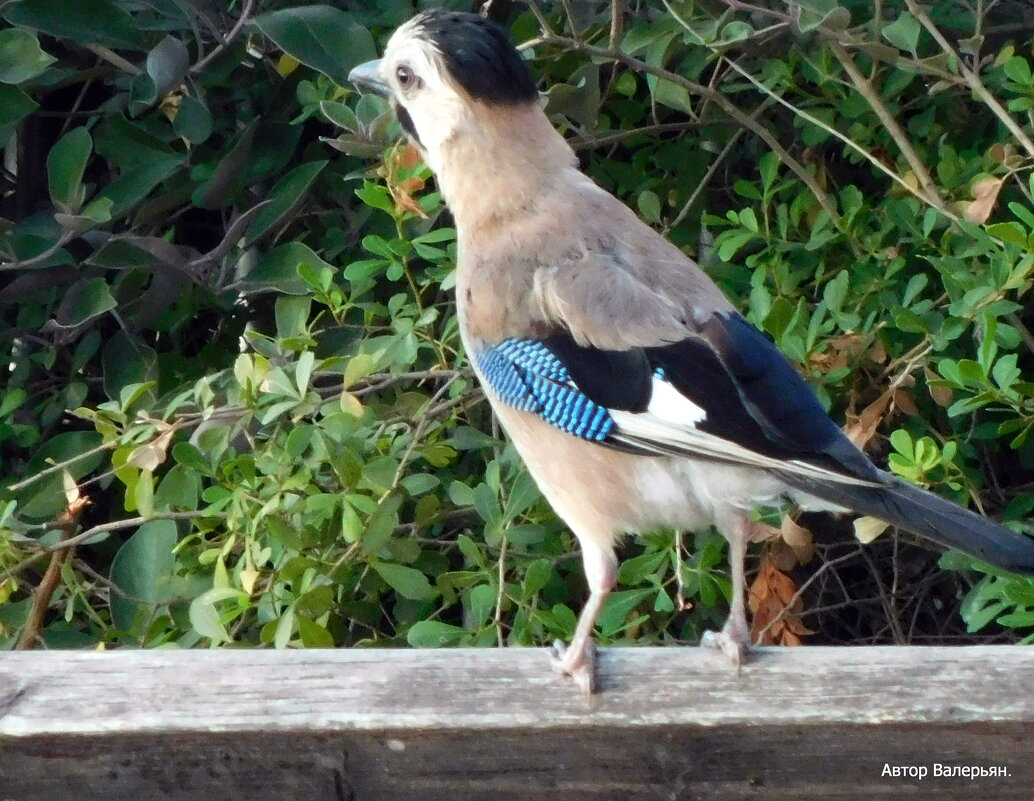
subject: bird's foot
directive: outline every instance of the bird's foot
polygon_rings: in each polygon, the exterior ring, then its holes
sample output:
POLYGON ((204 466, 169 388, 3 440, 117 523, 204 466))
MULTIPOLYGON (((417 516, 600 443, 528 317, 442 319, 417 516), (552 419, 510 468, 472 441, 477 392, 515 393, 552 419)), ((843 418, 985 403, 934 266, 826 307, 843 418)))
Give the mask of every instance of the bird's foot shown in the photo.
POLYGON ((721 651, 728 659, 737 672, 746 660, 750 643, 749 631, 737 626, 727 624, 721 631, 706 631, 701 638, 701 646, 721 651))
POLYGON ((572 679, 577 687, 581 689, 587 697, 591 697, 596 691, 596 646, 594 640, 590 639, 586 640, 583 647, 567 646, 559 640, 555 641, 551 649, 551 659, 554 670, 572 679))
POLYGON ((724 631, 707 631, 702 636, 700 646, 707 648, 721 651, 729 660, 733 667, 738 670, 746 658, 747 644, 734 638, 724 631))

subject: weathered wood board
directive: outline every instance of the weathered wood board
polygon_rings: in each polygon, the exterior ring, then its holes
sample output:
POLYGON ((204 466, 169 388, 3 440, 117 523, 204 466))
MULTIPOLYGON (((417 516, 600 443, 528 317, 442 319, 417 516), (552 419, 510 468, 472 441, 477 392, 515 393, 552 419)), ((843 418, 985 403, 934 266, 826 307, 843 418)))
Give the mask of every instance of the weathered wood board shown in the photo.
POLYGON ((761 649, 737 675, 717 654, 692 648, 610 649, 600 653, 601 692, 590 701, 550 671, 547 653, 538 649, 44 652, 0 654, 0 801, 219 800, 480 801, 702 799, 1025 799, 1034 798, 1034 648, 988 647, 761 649), (954 776, 935 776, 935 765, 957 768, 954 776))

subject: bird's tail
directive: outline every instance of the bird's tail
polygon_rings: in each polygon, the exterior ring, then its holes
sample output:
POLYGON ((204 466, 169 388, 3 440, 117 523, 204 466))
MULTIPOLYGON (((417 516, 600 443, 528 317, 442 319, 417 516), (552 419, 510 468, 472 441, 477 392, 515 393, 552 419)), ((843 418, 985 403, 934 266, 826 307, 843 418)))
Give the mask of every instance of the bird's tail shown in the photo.
POLYGON ((919 488, 881 471, 885 483, 875 486, 821 482, 799 476, 784 476, 788 483, 815 497, 862 514, 873 516, 945 547, 957 549, 997 567, 1017 573, 1034 573, 1034 538, 1019 534, 937 495, 919 488))

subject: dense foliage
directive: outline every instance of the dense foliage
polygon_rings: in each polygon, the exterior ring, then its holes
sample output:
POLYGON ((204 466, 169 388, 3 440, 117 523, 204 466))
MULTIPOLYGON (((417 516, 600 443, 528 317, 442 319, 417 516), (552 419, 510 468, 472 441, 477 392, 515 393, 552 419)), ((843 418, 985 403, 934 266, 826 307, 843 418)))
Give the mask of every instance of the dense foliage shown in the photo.
MULTIPOLYGON (((415 11, 410 1, 297 6, 271 1, 0 0, 0 356, 6 367, 0 380, 0 645, 165 645, 539 644, 570 635, 585 592, 574 544, 496 431, 461 351, 449 292, 455 259, 454 232, 432 180, 378 98, 356 96, 345 77, 415 11)), ((1025 308, 1034 262, 1034 73, 1026 3, 882 3, 815 1, 760 5, 652 1, 523 5, 495 0, 490 9, 523 44, 557 125, 569 136, 590 174, 698 260, 801 369, 853 438, 898 474, 1034 533, 1034 407, 1032 314, 1025 308)), ((829 640, 908 641, 979 630, 1023 636, 1034 624, 1034 585, 950 554, 942 559, 891 531, 862 548, 847 521, 772 516, 751 562, 755 624, 769 641, 796 642, 811 628, 829 640)), ((599 622, 603 642, 692 640, 723 617, 728 584, 717 534, 658 532, 627 544, 618 585, 599 622)), ((882 527, 865 519, 855 529, 866 540, 882 527)))

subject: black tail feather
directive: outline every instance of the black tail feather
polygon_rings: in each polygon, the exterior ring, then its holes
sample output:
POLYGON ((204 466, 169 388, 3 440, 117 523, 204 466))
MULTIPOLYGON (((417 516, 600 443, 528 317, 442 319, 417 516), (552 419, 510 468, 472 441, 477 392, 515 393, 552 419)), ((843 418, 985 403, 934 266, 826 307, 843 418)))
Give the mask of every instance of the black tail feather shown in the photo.
POLYGON ((793 475, 785 475, 787 483, 822 500, 847 508, 855 512, 876 517, 944 547, 956 549, 1002 569, 1017 573, 1034 574, 1034 538, 1021 535, 939 496, 903 481, 886 473, 881 473, 886 482, 883 486, 873 487, 825 482, 793 475))

